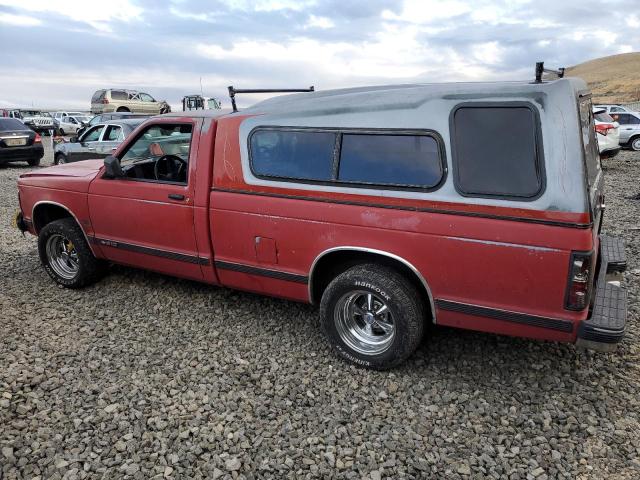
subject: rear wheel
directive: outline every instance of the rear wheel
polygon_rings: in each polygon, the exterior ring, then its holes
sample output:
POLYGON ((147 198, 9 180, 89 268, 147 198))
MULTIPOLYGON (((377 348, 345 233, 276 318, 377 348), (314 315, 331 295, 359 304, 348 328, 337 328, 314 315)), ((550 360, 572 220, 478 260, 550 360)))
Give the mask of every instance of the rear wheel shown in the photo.
POLYGON ((331 346, 341 357, 354 364, 380 370, 395 367, 404 361, 414 352, 422 338, 424 329, 424 306, 419 293, 410 281, 394 269, 384 266, 372 264, 366 264, 353 267, 339 275, 331 282, 323 294, 320 308, 321 322, 326 336, 331 346))
POLYGON ((130 112, 130 110, 128 108, 124 107, 120 107, 115 111, 118 112, 130 112))
POLYGON ((59 284, 68 288, 80 288, 93 283, 99 279, 104 270, 104 263, 94 257, 82 232, 74 219, 66 218, 51 222, 42 228, 38 236, 38 248, 41 261, 48 274, 59 284))
POLYGON ((63 128, 59 128, 59 132, 60 136, 64 136, 65 134, 65 132, 63 128))
POLYGON ((631 149, 635 151, 640 151, 640 136, 636 136, 631 139, 629 143, 631 149))
POLYGON ((37 166, 40 164, 41 158, 33 158, 28 160, 27 161, 28 165, 31 166, 37 166))
POLYGON ((54 161, 54 165, 63 164, 68 163, 65 155, 61 153, 59 153, 55 155, 54 161))

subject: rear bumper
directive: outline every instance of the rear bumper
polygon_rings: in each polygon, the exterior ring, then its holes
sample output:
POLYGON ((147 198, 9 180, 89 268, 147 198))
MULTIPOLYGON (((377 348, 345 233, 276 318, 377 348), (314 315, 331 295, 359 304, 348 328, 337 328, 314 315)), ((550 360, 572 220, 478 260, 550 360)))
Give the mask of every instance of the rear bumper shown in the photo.
POLYGON ((42 144, 35 144, 35 145, 20 147, 10 147, 0 148, 0 163, 19 161, 26 161, 32 159, 39 159, 43 157, 44 151, 42 144))
POLYGON ((622 273, 626 268, 625 248, 622 239, 601 235, 600 240, 600 266, 594 294, 595 298, 591 311, 590 317, 582 322, 578 328, 577 345, 600 351, 613 351, 625 334, 627 311, 626 291, 621 285, 622 273))
POLYGON ((603 159, 612 158, 616 156, 620 152, 621 148, 622 147, 618 146, 612 148, 606 149, 601 152, 600 153, 600 157, 603 159))

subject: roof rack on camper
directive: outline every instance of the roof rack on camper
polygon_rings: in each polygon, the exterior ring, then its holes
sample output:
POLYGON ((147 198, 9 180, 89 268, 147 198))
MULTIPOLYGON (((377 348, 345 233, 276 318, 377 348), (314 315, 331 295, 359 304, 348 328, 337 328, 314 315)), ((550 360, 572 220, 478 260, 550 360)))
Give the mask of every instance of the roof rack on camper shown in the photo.
POLYGON ((535 83, 542 83, 542 78, 544 73, 551 73, 557 75, 558 78, 563 78, 565 73, 565 68, 563 67, 556 70, 552 69, 544 69, 544 62, 536 62, 535 73, 535 83))
POLYGON ((235 95, 239 93, 290 93, 311 92, 315 91, 314 86, 311 86, 307 89, 237 89, 230 85, 228 88, 230 98, 232 105, 233 113, 238 111, 235 100, 235 95))

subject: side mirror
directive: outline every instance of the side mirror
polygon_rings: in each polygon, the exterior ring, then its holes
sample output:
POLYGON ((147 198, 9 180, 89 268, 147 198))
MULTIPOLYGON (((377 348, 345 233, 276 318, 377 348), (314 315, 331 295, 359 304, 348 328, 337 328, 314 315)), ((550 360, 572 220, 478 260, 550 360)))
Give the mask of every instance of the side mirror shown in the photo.
POLYGON ((104 161, 105 169, 105 178, 120 178, 124 177, 124 173, 118 159, 114 155, 110 155, 105 157, 104 161))

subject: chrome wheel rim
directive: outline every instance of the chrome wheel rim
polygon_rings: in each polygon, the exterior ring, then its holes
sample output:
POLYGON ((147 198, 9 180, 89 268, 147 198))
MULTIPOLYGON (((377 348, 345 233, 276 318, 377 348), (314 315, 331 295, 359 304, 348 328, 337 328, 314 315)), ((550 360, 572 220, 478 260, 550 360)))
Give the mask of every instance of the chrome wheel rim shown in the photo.
POLYGON ((632 149, 636 151, 640 151, 640 138, 636 139, 632 142, 632 149))
POLYGON ((380 297, 370 292, 358 290, 347 293, 340 298, 336 305, 334 320, 338 335, 353 350, 363 355, 378 355, 386 351, 391 345, 395 337, 395 324, 389 308, 385 301, 380 297))
POLYGON ((59 234, 53 234, 47 239, 46 246, 46 253, 49 264, 51 268, 57 275, 66 280, 72 280, 78 274, 79 268, 79 258, 75 247, 71 241, 59 234))

